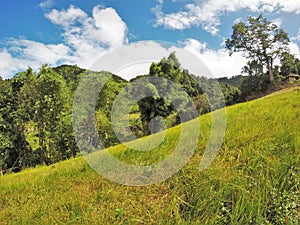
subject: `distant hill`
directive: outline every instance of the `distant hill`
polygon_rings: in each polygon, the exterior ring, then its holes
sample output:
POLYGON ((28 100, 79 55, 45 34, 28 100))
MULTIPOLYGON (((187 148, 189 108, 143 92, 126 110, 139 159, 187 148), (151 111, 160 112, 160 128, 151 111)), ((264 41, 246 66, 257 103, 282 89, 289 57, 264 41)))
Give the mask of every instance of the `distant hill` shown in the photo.
MULTIPOLYGON (((300 87, 282 90, 260 99, 227 107, 227 127, 224 142, 218 155, 208 169, 199 173, 199 165, 210 131, 210 113, 188 122, 189 126, 197 126, 200 122, 200 140, 195 154, 187 165, 172 177, 164 181, 154 185, 143 187, 128 187, 114 183, 100 176, 89 167, 82 157, 69 160, 52 165, 26 170, 20 173, 7 175, 0 177, 0 224, 161 224, 299 224, 300 218, 300 119, 300 87)), ((106 150, 121 160, 129 163, 142 165, 154 163, 166 157, 173 151, 179 136, 181 125, 168 129, 166 138, 162 145, 149 152, 135 152, 120 144, 106 150)))
POLYGON ((226 83, 232 85, 236 87, 239 87, 244 76, 240 75, 236 75, 238 76, 234 76, 227 78, 229 77, 225 77, 217 78, 217 80, 221 83, 226 83))

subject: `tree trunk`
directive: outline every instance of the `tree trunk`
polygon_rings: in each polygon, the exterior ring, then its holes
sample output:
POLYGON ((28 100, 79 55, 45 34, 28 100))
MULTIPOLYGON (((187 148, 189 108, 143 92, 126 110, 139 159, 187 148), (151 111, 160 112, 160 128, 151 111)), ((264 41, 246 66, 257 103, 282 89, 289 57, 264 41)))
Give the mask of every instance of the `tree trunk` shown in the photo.
POLYGON ((267 68, 269 73, 269 77, 272 89, 273 88, 275 87, 275 82, 273 73, 272 68, 270 65, 269 61, 267 64, 267 68))

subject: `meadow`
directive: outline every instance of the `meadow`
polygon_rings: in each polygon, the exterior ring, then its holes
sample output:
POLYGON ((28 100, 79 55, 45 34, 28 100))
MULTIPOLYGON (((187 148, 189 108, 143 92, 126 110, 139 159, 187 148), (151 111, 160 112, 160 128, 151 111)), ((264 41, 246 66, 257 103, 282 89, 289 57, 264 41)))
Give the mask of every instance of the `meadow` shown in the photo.
MULTIPOLYGON (((223 144, 219 153, 212 163, 206 170, 200 171, 198 167, 210 134, 211 114, 205 114, 194 120, 187 122, 187 126, 200 126, 199 142, 195 153, 189 162, 173 176, 161 182, 146 186, 127 186, 115 183, 101 176, 92 169, 82 157, 78 157, 49 166, 41 166, 13 174, 8 174, 0 177, 0 224, 300 224, 300 87, 295 87, 279 91, 259 99, 231 106, 226 108, 226 131, 223 144)), ((162 160, 169 156, 178 141, 182 124, 167 130, 165 140, 156 148, 147 152, 136 152, 121 144, 107 149, 112 155, 125 162, 140 165, 148 165, 162 160)), ((151 137, 145 137, 135 142, 138 146, 141 141, 151 137)))

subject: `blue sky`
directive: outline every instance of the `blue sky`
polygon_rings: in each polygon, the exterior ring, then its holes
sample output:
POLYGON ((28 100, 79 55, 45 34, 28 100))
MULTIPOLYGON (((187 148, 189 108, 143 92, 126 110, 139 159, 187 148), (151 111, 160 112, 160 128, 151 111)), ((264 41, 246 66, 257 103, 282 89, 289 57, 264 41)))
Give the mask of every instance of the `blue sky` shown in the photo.
POLYGON ((238 75, 246 60, 240 54, 236 54, 231 57, 224 50, 224 38, 229 38, 232 32, 231 28, 234 22, 241 20, 245 21, 248 16, 256 16, 260 13, 287 31, 291 40, 291 46, 292 53, 300 57, 300 0, 194 0, 190 1, 184 0, 77 0, 0 0, 0 75, 5 78, 11 77, 17 72, 25 69, 29 66, 35 69, 46 63, 53 66, 65 63, 78 65, 85 68, 89 68, 95 58, 104 54, 117 47, 144 40, 161 40, 175 43, 197 55, 208 67, 216 77, 238 75))

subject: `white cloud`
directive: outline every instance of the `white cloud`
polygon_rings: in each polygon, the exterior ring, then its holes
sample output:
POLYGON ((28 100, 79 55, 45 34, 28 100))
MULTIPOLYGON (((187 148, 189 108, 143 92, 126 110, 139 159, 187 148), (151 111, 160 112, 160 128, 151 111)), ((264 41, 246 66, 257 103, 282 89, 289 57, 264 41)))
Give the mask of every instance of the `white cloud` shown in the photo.
POLYGON ((0 62, 1 60, 0 67, 0 72, 1 70, 0 76, 3 78, 9 78, 10 73, 12 68, 18 69, 19 65, 18 63, 7 50, 8 49, 4 49, 0 51, 0 62))
POLYGON ((60 11, 55 9, 53 10, 49 13, 45 15, 51 22, 57 25, 61 26, 65 29, 69 29, 70 26, 75 24, 77 21, 81 23, 87 19, 88 17, 88 15, 83 11, 79 8, 76 7, 72 5, 66 10, 62 10, 60 11))
POLYGON ((299 27, 298 32, 296 36, 291 38, 291 40, 296 41, 300 41, 300 29, 299 27))
POLYGON ((53 7, 54 3, 54 1, 52 0, 48 0, 41 2, 39 5, 41 8, 45 10, 50 8, 53 7))
POLYGON ((145 41, 141 41, 136 43, 132 43, 128 45, 125 45, 112 51, 100 58, 98 62, 91 69, 97 71, 105 70, 110 71, 128 80, 138 75, 147 74, 149 71, 149 67, 152 62, 159 62, 163 57, 167 57, 172 52, 176 52, 176 55, 179 60, 181 64, 182 68, 188 69, 192 74, 198 75, 202 75, 208 77, 212 77, 211 73, 201 60, 194 54, 181 47, 175 46, 172 44, 168 44, 164 42, 145 41))
POLYGON ((126 37, 127 31, 127 26, 117 13, 113 8, 102 8, 95 6, 92 12, 92 16, 88 16, 88 14, 79 8, 71 5, 67 10, 58 10, 54 9, 45 15, 52 23, 62 28, 62 36, 64 39, 63 43, 55 44, 45 44, 29 40, 21 39, 8 39, 6 43, 6 48, 0 52, 0 58, 6 60, 1 60, 0 70, 2 76, 7 77, 18 71, 25 69, 29 66, 35 69, 46 63, 52 66, 64 63, 75 64, 84 68, 89 68, 94 62, 98 58, 111 49, 124 44, 128 42, 126 37))
POLYGON ((67 43, 74 47, 79 47, 78 44, 82 45, 82 41, 90 45, 95 45, 92 47, 100 46, 104 46, 115 47, 123 44, 127 42, 126 36, 127 28, 124 22, 113 8, 100 8, 100 6, 95 6, 93 9, 92 17, 88 17, 86 13, 79 8, 75 7, 71 5, 68 10, 53 10, 49 13, 45 15, 51 22, 60 26, 65 30, 63 35, 65 38, 67 43), (80 44, 78 42, 80 38, 80 44))
POLYGON ((8 79, 12 74, 25 69, 29 66, 34 69, 38 69, 40 67, 44 64, 47 64, 51 66, 54 66, 61 63, 70 63, 73 61, 72 56, 69 55, 71 51, 69 47, 68 47, 63 44, 59 44, 55 45, 53 44, 45 45, 45 44, 33 41, 21 39, 8 39, 7 42, 7 47, 0 52, 0 59, 1 63, 0 66, 1 76, 8 79))
POLYGON ((115 71, 114 73, 127 80, 134 78, 139 75, 144 75, 149 73, 149 69, 151 65, 152 62, 144 61, 140 62, 134 63, 133 64, 127 65, 119 70, 115 71))
POLYGON ((273 23, 271 24, 275 24, 277 27, 281 27, 282 23, 282 19, 281 18, 277 18, 271 21, 273 23))
POLYGON ((100 40, 104 43, 106 43, 112 46, 117 46, 127 42, 126 35, 127 28, 126 25, 118 15, 116 11, 112 8, 101 9, 100 7, 94 7, 93 11, 93 15, 96 27, 99 29, 99 36, 100 40))
POLYGON ((296 0, 288 0, 282 1, 276 0, 277 3, 282 7, 282 11, 284 12, 300 14, 300 1, 296 0))
POLYGON ((17 55, 21 55, 21 58, 26 59, 43 62, 51 65, 55 65, 56 62, 62 60, 68 60, 69 62, 70 57, 66 57, 70 52, 70 48, 66 46, 63 44, 58 44, 56 45, 52 44, 46 45, 38 42, 27 40, 21 39, 13 39, 9 41, 9 43, 12 47, 10 48, 13 52, 19 54, 17 55))
MULTIPOLYGON (((163 13, 162 8, 163 2, 158 4, 153 10, 156 15, 156 25, 166 26, 166 28, 182 30, 188 28, 192 26, 201 26, 205 30, 215 36, 218 32, 218 27, 221 23, 220 18, 223 14, 235 12, 241 10, 249 10, 255 12, 275 12, 279 11, 283 12, 290 13, 300 14, 300 0, 284 0, 286 1, 278 0, 230 0, 232 1, 224 0, 205 0, 203 1, 195 1, 194 3, 190 3, 186 4, 183 10, 177 12, 169 13, 163 13)), ((278 23, 280 21, 274 21, 278 23)))
POLYGON ((239 53, 234 54, 231 56, 223 49, 214 50, 209 48, 206 43, 202 43, 194 39, 187 39, 184 44, 185 44, 185 49, 193 53, 200 58, 200 59, 208 68, 212 73, 214 77, 220 77, 237 75, 241 74, 241 69, 246 63, 246 59, 239 53))
POLYGON ((73 56, 78 59, 74 62, 80 66, 89 67, 92 63, 98 55, 98 57, 105 53, 107 49, 116 47, 127 43, 126 33, 127 35, 127 26, 117 13, 114 8, 100 8, 100 6, 95 6, 92 12, 92 16, 90 17, 82 10, 71 5, 68 10, 60 10, 62 11, 53 10, 45 16, 53 23, 59 25, 63 28, 64 32, 63 35, 66 45, 70 46, 74 51, 73 56))
POLYGON ((296 56, 296 57, 300 59, 300 49, 298 45, 292 42, 291 42, 289 46, 290 50, 290 53, 296 56))
MULTIPOLYGON (((200 59, 208 68, 212 73, 214 77, 221 77, 226 76, 228 77, 241 74, 242 67, 246 66, 247 59, 241 55, 243 54, 238 52, 231 56, 223 49, 219 49, 215 50, 208 47, 206 43, 200 42, 194 39, 187 39, 184 43, 186 49, 198 56, 200 59)), ((290 53, 294 55, 298 58, 300 58, 300 48, 296 43, 292 42, 289 45, 290 53)), ((278 59, 276 62, 279 63, 278 59)))

